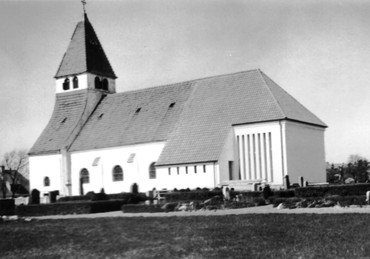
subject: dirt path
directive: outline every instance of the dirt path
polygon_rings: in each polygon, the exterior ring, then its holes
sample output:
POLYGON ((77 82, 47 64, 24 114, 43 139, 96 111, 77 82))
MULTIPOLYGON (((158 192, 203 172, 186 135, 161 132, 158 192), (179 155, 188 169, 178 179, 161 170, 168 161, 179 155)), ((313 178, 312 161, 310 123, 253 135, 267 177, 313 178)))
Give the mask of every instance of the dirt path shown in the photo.
POLYGON ((207 211, 203 210, 188 212, 190 211, 182 212, 172 212, 164 213, 166 212, 152 213, 124 213, 120 211, 111 212, 103 213, 87 214, 65 215, 44 216, 38 217, 31 217, 37 219, 62 219, 85 218, 117 217, 158 217, 187 216, 216 216, 229 215, 252 214, 265 214, 269 213, 286 214, 286 213, 293 214, 307 213, 324 214, 332 213, 336 214, 345 213, 370 213, 370 206, 365 206, 361 208, 353 206, 349 207, 312 208, 288 209, 281 209, 273 208, 271 204, 266 206, 254 207, 238 209, 231 209, 212 211, 207 211))

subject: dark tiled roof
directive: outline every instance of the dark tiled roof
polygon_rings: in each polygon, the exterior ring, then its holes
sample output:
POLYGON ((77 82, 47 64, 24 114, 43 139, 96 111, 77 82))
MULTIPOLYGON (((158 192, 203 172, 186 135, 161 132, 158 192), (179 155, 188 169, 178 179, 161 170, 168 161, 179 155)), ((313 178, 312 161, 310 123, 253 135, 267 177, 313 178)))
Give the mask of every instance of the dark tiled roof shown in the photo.
POLYGON ((97 104, 98 104, 101 98, 101 94, 97 92, 82 90, 60 94, 56 94, 56 101, 51 119, 50 120, 46 127, 29 152, 30 155, 36 155, 46 153, 57 153, 63 148, 68 148, 82 127, 84 123, 97 104))
POLYGON ((192 163, 204 161, 218 161, 226 136, 230 131, 233 124, 240 124, 285 119, 287 118, 317 125, 317 126, 326 127, 324 123, 283 90, 266 76, 258 70, 243 72, 198 80, 196 80, 193 86, 194 90, 191 97, 188 101, 175 130, 171 134, 164 148, 156 165, 163 165, 192 163))
POLYGON ((95 32, 85 13, 85 19, 77 24, 76 28, 72 36, 71 41, 65 54, 64 55, 61 63, 55 77, 57 78, 70 75, 80 74, 85 72, 89 72, 95 74, 112 78, 116 78, 115 74, 107 58, 95 32))
MULTIPOLYGON (((299 103, 259 70, 253 70, 244 72, 201 79, 182 83, 108 95, 98 105, 77 135, 73 133, 68 142, 72 143, 69 151, 78 151, 160 141, 167 141, 156 165, 163 165, 192 163, 218 160, 227 135, 232 129, 232 125, 276 120, 289 119, 311 124, 321 127, 327 127, 324 123, 299 103)), ((62 102, 62 96, 57 96, 57 103, 52 119, 33 149, 37 151, 56 150, 65 144, 64 139, 70 134, 72 125, 76 124, 78 115, 82 110, 81 103, 76 96, 68 97, 62 102), (70 126, 60 126, 60 121, 69 116, 71 122, 70 126)), ((99 103, 95 101, 90 103, 99 103)))
POLYGON ((141 143, 160 141, 166 140, 169 134, 175 126, 178 120, 191 91, 191 83, 183 83, 140 90, 109 95, 103 100, 89 119, 70 149, 72 151, 119 146, 141 143), (171 107, 171 103, 176 103, 171 107))

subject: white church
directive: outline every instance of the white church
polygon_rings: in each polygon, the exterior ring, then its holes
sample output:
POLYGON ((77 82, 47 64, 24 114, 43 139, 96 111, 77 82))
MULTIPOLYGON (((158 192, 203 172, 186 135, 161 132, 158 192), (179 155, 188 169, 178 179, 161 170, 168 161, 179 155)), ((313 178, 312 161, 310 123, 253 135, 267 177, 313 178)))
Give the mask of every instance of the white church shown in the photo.
POLYGON ((78 23, 56 74, 56 97, 54 110, 49 122, 29 152, 30 178, 30 189, 37 189, 43 194, 56 190, 62 195, 80 195, 90 191, 99 192, 103 187, 106 193, 128 192, 136 183, 140 192, 156 189, 211 188, 223 185, 246 187, 263 182, 277 188, 284 186, 284 176, 288 175, 292 183, 303 177, 307 182, 325 182, 325 159, 324 136, 326 124, 307 109, 258 69, 126 92, 116 93, 115 81, 117 77, 108 60, 86 13, 83 20, 78 23))

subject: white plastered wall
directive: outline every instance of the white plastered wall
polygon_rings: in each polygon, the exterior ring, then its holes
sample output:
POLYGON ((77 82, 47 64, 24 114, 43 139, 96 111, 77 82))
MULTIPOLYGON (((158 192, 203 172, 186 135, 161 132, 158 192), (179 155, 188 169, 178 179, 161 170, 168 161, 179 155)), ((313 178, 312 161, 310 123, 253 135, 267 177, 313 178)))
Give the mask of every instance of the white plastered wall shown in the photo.
MULTIPOLYGON (((68 77, 70 82, 70 86, 69 90, 63 90, 63 84, 65 80, 67 77, 56 79, 56 93, 62 93, 74 91, 84 89, 95 89, 95 77, 97 76, 90 73, 82 73, 84 74, 77 75, 78 81, 78 88, 73 88, 73 76, 68 77)), ((110 93, 114 93, 116 92, 115 87, 115 79, 108 78, 99 76, 100 79, 106 78, 108 81, 108 88, 110 93)))
POLYGON ((235 142, 238 147, 239 152, 236 152, 236 156, 240 157, 235 159, 240 161, 241 180, 246 181, 252 181, 256 182, 265 180, 272 185, 283 185, 283 178, 286 173, 285 149, 284 138, 284 132, 280 121, 271 122, 241 125, 234 126, 235 138, 240 140, 235 142))
POLYGON ((237 156, 238 152, 237 147, 235 140, 234 130, 230 130, 225 141, 221 154, 219 158, 218 165, 219 173, 218 171, 219 177, 219 183, 224 183, 225 181, 234 180, 239 180, 239 160, 237 156), (233 163, 232 175, 232 179, 230 179, 229 170, 229 161, 232 161, 233 163))
POLYGON ((56 154, 52 155, 32 156, 29 157, 29 168, 30 176, 29 174, 30 184, 30 190, 36 189, 40 191, 40 195, 42 196, 47 193, 51 191, 59 190, 63 190, 61 183, 61 158, 62 158, 60 154, 56 154), (44 178, 49 176, 50 182, 50 186, 44 186, 44 178))
POLYGON ((213 163, 199 163, 201 164, 196 164, 176 165, 168 167, 162 166, 157 168, 157 180, 153 184, 155 183, 154 187, 158 190, 162 189, 166 189, 171 190, 175 188, 178 189, 183 189, 190 188, 188 189, 203 188, 213 188, 217 186, 219 182, 216 175, 216 165, 213 163))
POLYGON ((89 171, 90 179, 90 183, 84 185, 83 189, 85 193, 90 191, 99 192, 103 187, 106 193, 112 193, 129 192, 133 183, 139 184, 138 185, 140 193, 149 190, 156 186, 158 179, 158 171, 157 174, 157 179, 149 179, 149 167, 152 162, 156 162, 164 146, 164 142, 158 142, 152 143, 134 145, 122 147, 118 147, 95 150, 74 152, 71 155, 72 185, 72 195, 80 195, 80 186, 79 182, 80 176, 80 172, 84 167, 89 171), (121 166, 123 170, 123 181, 113 181, 113 175, 112 177, 113 168, 117 165, 121 166), (132 163, 128 163, 129 156, 134 153, 135 155, 132 163), (93 165, 94 160, 98 157, 100 157, 97 167, 93 165))
POLYGON ((326 182, 325 167, 325 156, 324 135, 325 129, 321 127, 312 126, 300 123, 285 121, 284 124, 286 135, 287 163, 287 170, 291 183, 300 183, 300 177, 303 176, 305 181, 314 182, 326 182))

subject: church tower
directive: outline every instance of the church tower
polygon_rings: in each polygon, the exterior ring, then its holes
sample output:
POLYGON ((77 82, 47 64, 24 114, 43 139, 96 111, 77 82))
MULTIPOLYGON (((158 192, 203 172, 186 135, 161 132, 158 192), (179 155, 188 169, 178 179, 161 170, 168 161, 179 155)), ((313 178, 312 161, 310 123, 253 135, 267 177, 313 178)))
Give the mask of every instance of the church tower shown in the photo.
POLYGON ((71 195, 71 159, 69 149, 88 119, 96 108, 103 100, 107 95, 116 93, 115 84, 116 76, 107 58, 95 32, 85 12, 84 13, 84 19, 77 24, 66 52, 65 53, 55 76, 56 82, 56 96, 54 109, 50 120, 40 136, 29 152, 30 158, 30 170, 31 188, 36 187, 42 181, 41 176, 47 177, 50 181, 50 187, 61 191, 61 195, 71 195), (53 165, 53 168, 46 168, 48 164, 53 165), (51 160, 54 159, 61 162, 56 163, 51 160))
POLYGON ((84 13, 84 20, 78 23, 72 36, 71 41, 66 52, 65 53, 55 76, 56 80, 56 93, 64 93, 83 89, 96 90, 108 93, 115 93, 115 79, 117 78, 107 58, 95 32, 88 18, 86 13, 84 13))

